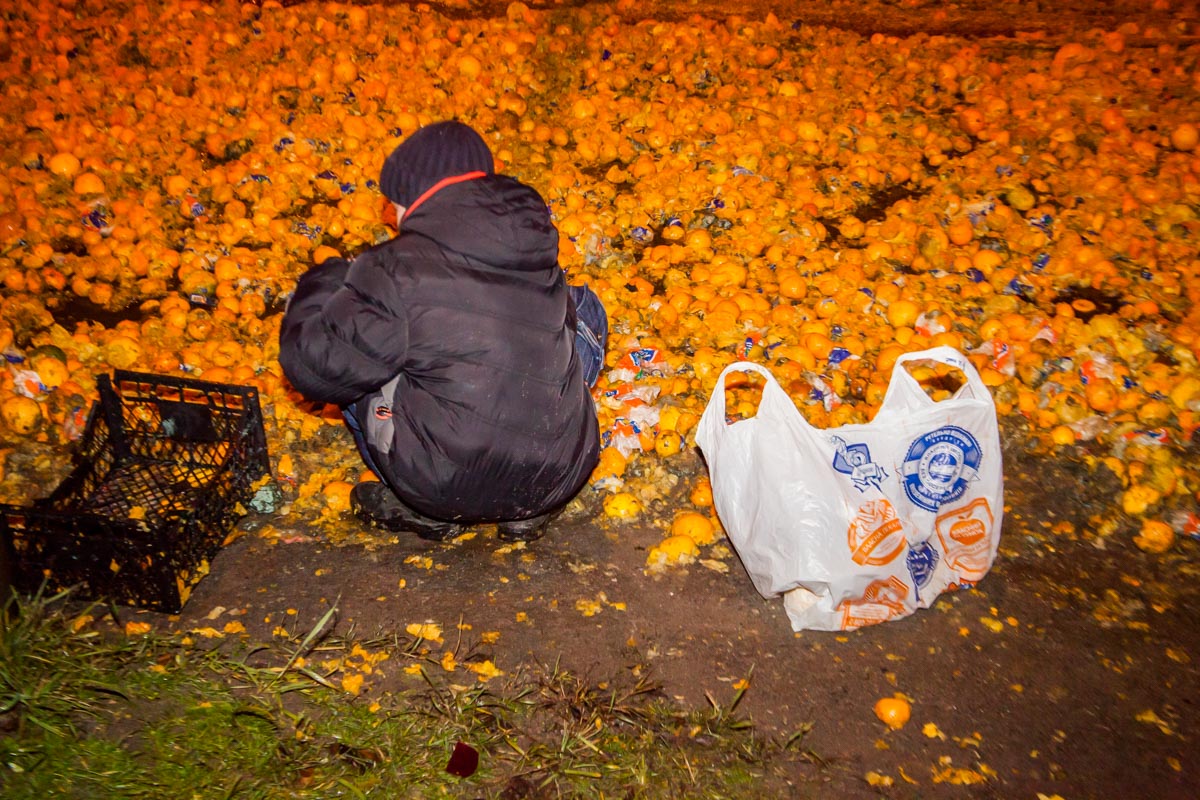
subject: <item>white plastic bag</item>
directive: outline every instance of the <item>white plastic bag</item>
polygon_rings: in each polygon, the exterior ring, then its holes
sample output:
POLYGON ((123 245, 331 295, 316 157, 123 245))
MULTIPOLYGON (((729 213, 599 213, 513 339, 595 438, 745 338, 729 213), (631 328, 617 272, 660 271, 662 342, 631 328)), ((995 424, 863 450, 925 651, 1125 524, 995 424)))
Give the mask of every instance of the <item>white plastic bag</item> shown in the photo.
POLYGON ((747 361, 731 364, 722 373, 697 428, 696 439, 708 463, 717 513, 757 590, 765 597, 782 596, 794 630, 848 630, 908 615, 931 604, 946 588, 972 586, 989 571, 997 550, 1003 513, 1002 460, 994 402, 972 364, 954 348, 939 347, 903 355, 897 360, 881 409, 870 423, 821 430, 809 424, 767 368, 747 361), (752 418, 726 423, 724 377, 735 370, 761 373, 766 380, 757 414, 752 418), (961 369, 967 381, 952 397, 935 403, 902 365, 915 359, 941 362, 961 369))

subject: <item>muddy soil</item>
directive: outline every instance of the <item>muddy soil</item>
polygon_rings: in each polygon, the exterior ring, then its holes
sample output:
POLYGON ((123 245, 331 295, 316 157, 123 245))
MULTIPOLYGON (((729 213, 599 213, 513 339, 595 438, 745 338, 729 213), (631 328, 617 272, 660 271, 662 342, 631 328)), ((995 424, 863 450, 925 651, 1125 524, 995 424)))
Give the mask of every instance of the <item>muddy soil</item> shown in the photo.
MULTIPOLYGON (((298 519, 274 518, 285 539, 272 542, 250 533, 223 549, 178 620, 162 623, 182 630, 201 625, 217 606, 239 615, 253 639, 268 640, 277 624, 303 632, 336 603, 338 633, 359 639, 400 631, 410 622, 437 621, 447 633, 443 649, 457 648, 459 659, 489 658, 508 675, 556 665, 597 684, 649 677, 665 697, 690 708, 730 703, 739 679, 751 684, 736 713, 752 721, 758 733, 781 740, 811 725, 789 773, 797 797, 935 797, 1192 798, 1200 781, 1198 705, 1200 701, 1200 592, 1195 581, 1200 544, 1187 539, 1168 556, 1148 556, 1129 544, 1131 531, 1119 528, 1103 539, 1089 532, 1093 518, 1113 501, 1115 478, 1077 462, 1039 460, 1010 443, 1006 452, 1007 512, 999 559, 978 588, 944 596, 932 608, 902 620, 843 634, 792 631, 780 601, 760 598, 734 555, 725 573, 697 564, 654 577, 643 572, 646 553, 662 534, 648 524, 612 524, 602 519, 559 525, 544 539, 512 551, 485 528, 469 541, 436 545, 411 536, 381 547, 331 546, 298 519), (889 731, 873 714, 874 701, 899 691, 912 700, 913 719, 900 731, 889 731), (951 783, 957 767, 990 776, 988 782, 967 787, 951 783), (865 776, 871 772, 894 779, 891 788, 871 787, 865 776), (589 617, 579 601, 593 601, 600 610, 589 617), (481 644, 483 632, 499 632, 495 644, 481 644)), ((396 667, 370 679, 372 691, 398 690, 416 679, 396 667)))

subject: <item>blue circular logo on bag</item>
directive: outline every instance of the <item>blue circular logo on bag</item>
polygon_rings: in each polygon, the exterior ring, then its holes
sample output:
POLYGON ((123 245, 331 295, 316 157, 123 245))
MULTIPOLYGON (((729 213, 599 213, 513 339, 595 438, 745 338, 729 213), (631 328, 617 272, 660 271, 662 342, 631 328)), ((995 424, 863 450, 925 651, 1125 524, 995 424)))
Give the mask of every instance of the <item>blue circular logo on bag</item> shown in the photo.
POLYGON ((977 441, 971 433, 957 426, 946 426, 918 437, 910 446, 903 464, 905 491, 910 500, 920 507, 930 511, 937 511, 942 504, 956 500, 964 494, 970 481, 975 480, 983 456, 977 441))

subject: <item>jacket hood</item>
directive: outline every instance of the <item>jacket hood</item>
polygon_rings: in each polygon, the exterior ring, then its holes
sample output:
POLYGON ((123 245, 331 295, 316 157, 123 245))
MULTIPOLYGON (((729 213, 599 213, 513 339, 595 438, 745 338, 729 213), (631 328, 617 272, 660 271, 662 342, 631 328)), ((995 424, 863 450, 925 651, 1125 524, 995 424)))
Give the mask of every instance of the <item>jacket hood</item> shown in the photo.
POLYGON ((505 175, 489 175, 445 186, 416 206, 404 217, 401 226, 401 237, 417 234, 437 242, 441 247, 492 267, 518 271, 537 271, 557 266, 558 252, 558 232, 552 221, 544 199, 531 187, 505 175))

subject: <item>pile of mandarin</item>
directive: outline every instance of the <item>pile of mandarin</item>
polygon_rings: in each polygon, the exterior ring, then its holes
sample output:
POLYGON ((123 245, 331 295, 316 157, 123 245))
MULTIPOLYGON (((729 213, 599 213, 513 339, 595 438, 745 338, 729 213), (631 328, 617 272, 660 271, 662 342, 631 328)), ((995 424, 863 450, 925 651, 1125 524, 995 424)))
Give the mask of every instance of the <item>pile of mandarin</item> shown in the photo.
MULTIPOLYGON (((425 6, 206 3, 193 0, 58 0, 7 9, 0 23, 0 345, 9 362, 0 376, 0 469, 6 501, 28 501, 81 429, 99 374, 117 367, 258 386, 271 450, 299 511, 340 512, 361 468, 351 448, 313 445, 340 433, 338 414, 305 405, 282 379, 275 342, 282 309, 299 273, 333 254, 349 256, 395 233, 376 182, 383 157, 421 124, 456 117, 484 133, 502 169, 542 191, 559 229, 561 263, 570 279, 596 288, 611 318, 608 366, 595 391, 606 447, 592 481, 610 518, 645 516, 668 532, 656 561, 690 560, 715 539, 711 492, 695 467, 692 433, 724 366, 739 359, 767 364, 813 424, 826 427, 871 419, 900 353, 948 344, 968 355, 990 387, 1006 427, 1019 429, 1030 449, 1104 463, 1126 486, 1112 508, 1144 549, 1161 552, 1192 525, 1199 480, 1193 440, 1200 411, 1200 217, 1200 51, 1192 24, 988 38, 864 35, 774 17, 638 19, 632 2, 536 11, 517 1, 492 18, 451 18, 425 6)), ((744 377, 726 386, 732 414, 753 414, 753 382, 744 377)))

